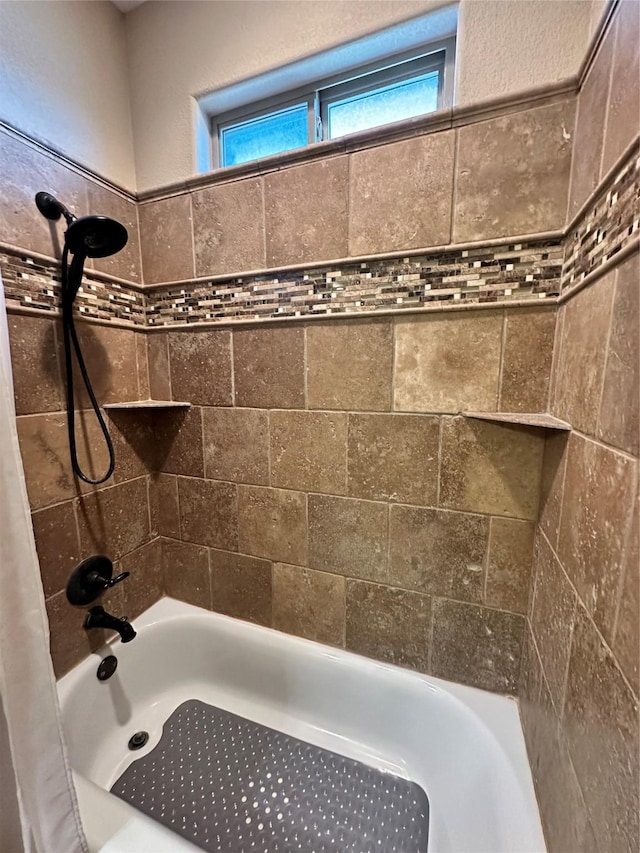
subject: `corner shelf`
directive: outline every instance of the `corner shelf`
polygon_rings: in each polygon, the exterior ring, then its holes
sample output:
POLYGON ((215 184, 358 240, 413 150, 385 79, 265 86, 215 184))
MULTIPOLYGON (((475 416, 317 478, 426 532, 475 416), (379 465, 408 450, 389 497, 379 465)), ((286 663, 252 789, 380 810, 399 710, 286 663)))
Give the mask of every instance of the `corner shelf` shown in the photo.
POLYGON ((509 413, 471 412, 467 411, 460 413, 465 417, 476 419, 498 422, 537 427, 548 429, 564 431, 571 431, 572 427, 570 424, 547 413, 509 413))
POLYGON ((125 402, 119 403, 107 404, 102 407, 106 410, 127 410, 150 409, 189 409, 192 403, 185 402, 153 400, 149 400, 125 402))

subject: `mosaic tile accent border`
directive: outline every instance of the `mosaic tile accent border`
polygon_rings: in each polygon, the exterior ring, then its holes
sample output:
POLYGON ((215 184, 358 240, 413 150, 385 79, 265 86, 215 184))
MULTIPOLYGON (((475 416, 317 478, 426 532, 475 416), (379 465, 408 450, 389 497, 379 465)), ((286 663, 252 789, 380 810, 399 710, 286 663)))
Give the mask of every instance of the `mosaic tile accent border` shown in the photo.
POLYGON ((618 173, 609 187, 605 189, 575 227, 566 235, 561 293, 568 293, 586 277, 622 249, 627 242, 640 232, 640 159, 637 149, 618 173))
MULTIPOLYGON (((29 257, 0 253, 0 269, 4 286, 5 300, 8 308, 28 308, 55 314, 59 313, 60 299, 60 265, 35 260, 29 257)), ((80 316, 103 321, 115 321, 136 327, 145 327, 146 294, 140 291, 112 281, 106 282, 93 277, 88 269, 77 297, 77 305, 80 316)))
POLYGON ((154 289, 147 306, 147 322, 150 327, 183 323, 235 319, 293 317, 366 313, 372 310, 426 308, 431 304, 493 303, 527 299, 538 300, 559 295, 563 250, 559 241, 545 244, 511 243, 498 247, 442 252, 436 254, 340 265, 335 268, 325 266, 273 276, 265 275, 173 286, 165 285, 154 289))

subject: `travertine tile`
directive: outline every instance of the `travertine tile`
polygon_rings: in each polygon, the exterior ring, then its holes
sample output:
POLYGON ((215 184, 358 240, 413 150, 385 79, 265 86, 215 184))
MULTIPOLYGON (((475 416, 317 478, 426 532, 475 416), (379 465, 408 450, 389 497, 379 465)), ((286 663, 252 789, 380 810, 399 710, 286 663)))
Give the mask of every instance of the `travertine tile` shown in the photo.
POLYGON ((489 532, 489 520, 485 517, 462 513, 403 506, 391 506, 390 518, 389 582, 396 586, 412 589, 422 592, 468 600, 482 601, 489 532))
POLYGON ((388 411, 391 407, 393 356, 393 327, 390 320, 370 322, 343 322, 331 324, 310 324, 306 330, 307 344, 307 382, 308 404, 310 408, 379 411, 388 411))
POLYGON ((233 349, 235 392, 235 405, 262 408, 305 408, 304 367, 304 330, 299 327, 273 327, 258 329, 244 329, 233 332, 233 349))
POLYGON ((557 544, 560 525, 562 497, 566 464, 568 441, 569 437, 567 433, 549 430, 545 439, 540 492, 540 500, 538 522, 553 548, 557 548, 557 544))
POLYGON ((454 225, 453 242, 473 241, 510 235, 521 235, 563 228, 565 221, 575 107, 572 100, 535 108, 473 124, 459 129, 454 206, 454 225))
POLYGON ((539 429, 460 418, 445 418, 443 424, 440 493, 440 505, 448 508, 534 520, 537 516, 540 476, 544 440, 539 429))
POLYGON ((207 188, 192 195, 196 276, 203 276, 239 272, 265 268, 264 216, 261 179, 249 179, 207 188))
POLYGON ((147 335, 148 347, 148 358, 150 389, 150 395, 151 399, 168 401, 173 399, 172 394, 169 362, 168 333, 155 333, 147 335))
POLYGON ((232 404, 232 375, 230 339, 230 332, 226 330, 195 331, 182 332, 174 331, 169 334, 169 349, 171 382, 174 398, 200 405, 211 406, 223 406, 232 404))
POLYGON ((95 270, 113 275, 119 278, 138 283, 142 282, 140 246, 136 203, 125 198, 115 192, 89 181, 87 182, 88 206, 91 213, 106 216, 118 221, 127 229, 128 239, 124 248, 119 252, 108 257, 93 259, 93 266, 95 270))
POLYGON ((177 477, 169 474, 156 474, 150 478, 149 489, 149 494, 152 535, 180 539, 178 492, 177 477))
POLYGON ((105 554, 113 560, 118 559, 146 543, 150 539, 149 516, 146 478, 141 478, 112 486, 82 497, 77 501, 76 508, 82 552, 87 555, 92 553, 105 554))
POLYGON ((604 371, 604 384, 597 433, 603 440, 636 456, 640 454, 640 271, 639 256, 636 254, 618 268, 607 356, 604 371))
POLYGON ((164 594, 162 543, 160 539, 156 538, 120 559, 119 570, 130 572, 130 577, 123 582, 122 589, 123 606, 125 614, 130 621, 134 619, 159 600, 164 594))
POLYGON ((553 413, 572 424, 574 428, 590 434, 595 434, 605 363, 607 338, 611 314, 614 278, 614 271, 580 292, 563 307, 564 319, 556 369, 557 373, 554 391, 553 413))
POLYGON ((640 79, 640 40, 638 36, 640 29, 640 7, 637 3, 625 1, 618 5, 617 16, 617 34, 613 59, 612 77, 606 119, 606 130, 602 164, 601 177, 604 177, 613 166, 637 133, 640 125, 640 100, 638 96, 638 79, 640 79))
POLYGON ((373 253, 449 244, 450 238, 451 204, 455 138, 455 131, 445 131, 363 150, 353 153, 350 158, 349 227, 349 254, 355 256, 373 253))
POLYGON ((309 547, 309 564, 312 568, 358 578, 380 581, 387 580, 388 509, 385 504, 330 496, 310 495, 308 499, 309 547))
POLYGON ((519 613, 527 613, 534 538, 534 523, 504 518, 491 518, 491 524, 489 554, 485 595, 485 603, 494 607, 519 613))
POLYGON ((112 481, 118 483, 144 475, 157 468, 156 461, 158 454, 153 440, 154 436, 154 430, 146 413, 135 412, 127 410, 110 410, 105 413, 105 420, 114 448, 116 463, 112 481))
POLYGON ((238 486, 239 508, 239 550, 244 553, 276 561, 286 561, 292 564, 307 565, 307 548, 306 494, 298 492, 254 486, 238 486))
POLYGON ((558 551, 558 556, 582 600, 607 640, 611 639, 626 537, 637 475, 637 465, 628 458, 572 433, 569 444, 558 551))
POLYGON ((53 321, 29 316, 9 315, 8 320, 10 349, 16 411, 17 415, 53 411, 61 411, 64 406, 65 395, 59 368, 58 356, 60 349, 56 340, 56 334, 53 321))
POLYGON ((599 183, 601 159, 604 137, 611 64, 613 54, 615 35, 615 27, 609 27, 604 39, 600 45, 594 62, 582 87, 578 98, 577 117, 575 130, 574 153, 572 164, 571 184, 568 219, 572 218, 599 183))
POLYGON ((164 538, 162 542, 162 553, 164 585, 167 595, 193 605, 211 609, 211 591, 208 550, 204 547, 164 538))
POLYGON ((309 261, 328 260, 347 256, 348 197, 348 158, 343 156, 336 158, 316 161, 270 173, 264 179, 266 243, 266 258, 268 267, 275 267, 309 261))
POLYGON ((145 400, 150 398, 150 385, 147 340, 147 335, 143 333, 139 332, 135 334, 138 374, 139 400, 145 400))
POLYGON ((82 558, 74 510, 72 500, 32 513, 32 521, 45 597, 49 597, 65 588, 72 571, 82 558))
POLYGON ((209 553, 210 557, 212 600, 212 609, 220 613, 270 627, 272 620, 272 566, 269 561, 223 551, 211 549, 209 553))
POLYGON ((269 412, 256 409, 232 408, 205 408, 203 412, 204 443, 206 476, 210 478, 252 484, 265 485, 269 484, 269 412))
POLYGON ((360 498, 427 505, 435 505, 437 498, 437 487, 440 432, 440 418, 394 414, 367 415, 351 414, 349 418, 348 453, 349 495, 360 498))
POLYGON ((279 563, 273 568, 273 627, 284 632, 331 645, 344 646, 345 620, 345 578, 334 575, 279 563))
POLYGON ((620 666, 630 683, 636 694, 640 696, 640 656, 638 651, 640 647, 640 582, 638 570, 640 563, 640 494, 635 500, 632 524, 627 543, 623 569, 624 575, 617 619, 613 651, 620 666))
POLYGON ((463 410, 496 411, 497 403, 503 321, 502 311, 482 311, 472 315, 457 313, 396 321, 396 348, 394 386, 394 407, 396 411, 456 413, 463 410))
POLYGON ((188 195, 174 197, 142 204, 138 208, 143 275, 145 284, 176 281, 193 278, 194 268, 191 211, 191 202, 188 195))
POLYGON ((546 412, 549 408, 548 392, 555 330, 555 312, 547 309, 528 310, 524 309, 516 309, 505 312, 505 332, 499 409, 504 412, 546 412))
POLYGON ((563 720, 572 760, 586 803, 598 844, 598 851, 635 850, 640 830, 638 806, 640 779, 638 705, 623 679, 611 655, 600 639, 593 625, 583 609, 579 608, 578 617, 574 630, 563 720))
POLYGON ((484 689, 505 693, 515 693, 517 689, 524 627, 524 616, 491 609, 473 604, 435 599, 433 606, 433 629, 431 671, 433 675, 484 689))
POLYGON ((373 658, 424 672, 428 665, 431 600, 430 596, 351 579, 347 581, 346 602, 346 648, 350 650, 373 658))
POLYGON ((238 499, 236 485, 214 481, 180 477, 178 481, 178 493, 180 513, 180 529, 183 540, 215 548, 234 551, 238 549, 238 499))
MULTIPOLYGON (((89 322, 77 322, 77 332, 89 376, 100 405, 139 400, 139 393, 136 352, 136 333, 132 330, 100 325, 89 322)), ((74 364, 74 385, 76 397, 75 404, 77 408, 88 408, 91 404, 83 385, 78 367, 74 364)))
POLYGON ((561 567, 543 535, 538 535, 534 555, 535 591, 533 598, 531 616, 531 625, 549 690, 558 715, 562 711, 571 640, 576 607, 576 596, 561 567))
POLYGON ((86 189, 88 181, 50 157, 5 132, 0 132, 0 160, 2 164, 2 180, 0 184, 0 231, 4 242, 52 257, 61 257, 66 227, 62 218, 58 223, 47 220, 37 209, 34 199, 37 192, 46 191, 58 198, 77 216, 87 215, 86 189))
POLYGON ((271 484, 277 487, 335 494, 345 494, 347 482, 347 417, 346 413, 290 411, 273 411, 270 415, 270 442, 271 484))

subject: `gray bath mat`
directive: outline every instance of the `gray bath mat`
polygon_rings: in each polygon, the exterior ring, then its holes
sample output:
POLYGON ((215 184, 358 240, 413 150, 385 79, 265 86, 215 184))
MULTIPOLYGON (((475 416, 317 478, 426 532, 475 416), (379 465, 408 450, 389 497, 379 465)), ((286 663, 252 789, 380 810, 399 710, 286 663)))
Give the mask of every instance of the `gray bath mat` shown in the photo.
POLYGON ((206 850, 218 853, 377 853, 424 853, 427 849, 429 806, 426 794, 418 785, 374 769, 194 699, 179 706, 165 723, 160 741, 150 753, 131 764, 113 786, 111 792, 206 850))

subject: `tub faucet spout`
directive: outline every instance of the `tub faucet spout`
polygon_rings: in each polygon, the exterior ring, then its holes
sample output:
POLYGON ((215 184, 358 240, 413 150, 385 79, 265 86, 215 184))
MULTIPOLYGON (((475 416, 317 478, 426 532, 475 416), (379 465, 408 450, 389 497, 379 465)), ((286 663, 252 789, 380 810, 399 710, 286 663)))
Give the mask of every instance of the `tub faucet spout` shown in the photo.
POLYGON ((96 606, 90 609, 84 624, 85 629, 100 628, 114 630, 118 632, 123 643, 129 642, 135 638, 136 633, 133 627, 126 617, 118 618, 106 612, 102 606, 96 606))

